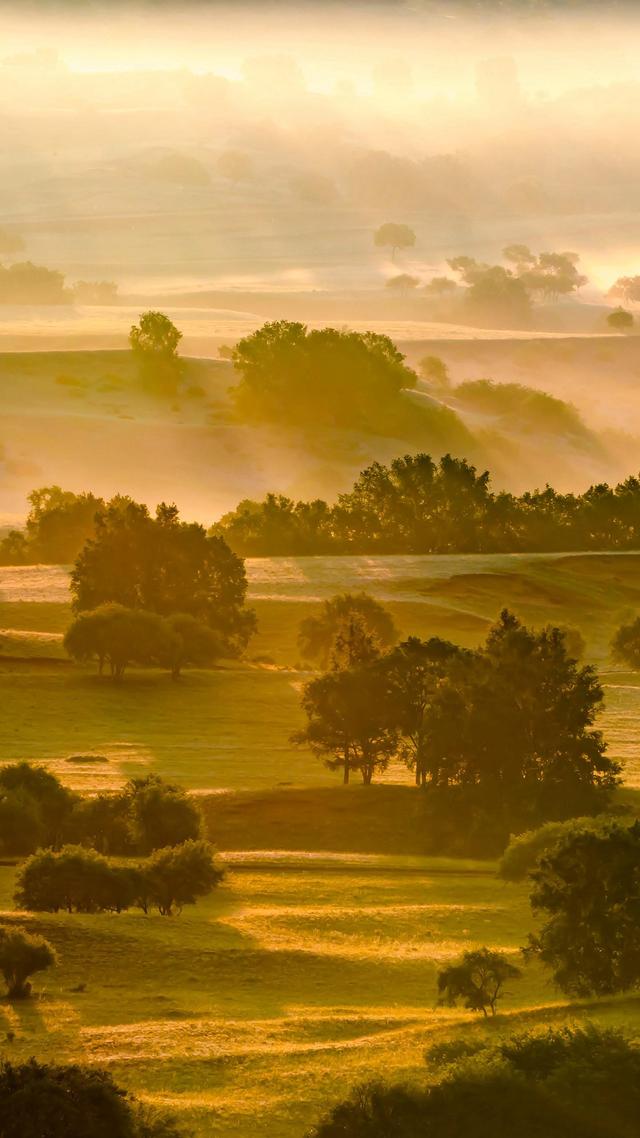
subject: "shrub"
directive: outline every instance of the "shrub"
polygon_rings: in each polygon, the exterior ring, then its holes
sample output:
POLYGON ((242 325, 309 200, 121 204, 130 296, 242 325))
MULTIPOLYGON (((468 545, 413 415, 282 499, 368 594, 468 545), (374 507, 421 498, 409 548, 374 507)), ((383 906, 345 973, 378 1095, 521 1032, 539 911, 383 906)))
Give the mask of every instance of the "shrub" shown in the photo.
POLYGON ((8 995, 10 999, 24 998, 30 995, 31 989, 29 978, 35 973, 46 969, 56 963, 56 954, 51 945, 40 936, 34 936, 19 927, 18 928, 0 929, 0 970, 7 986, 8 995))
POLYGON ((180 911, 185 904, 194 904, 197 898, 209 894, 223 879, 224 871, 216 861, 213 848, 203 840, 190 840, 180 845, 156 851, 143 868, 143 872, 150 902, 156 905, 162 915, 171 916, 176 909, 180 911))
POLYGON ((15 902, 19 908, 37 911, 57 912, 61 910, 90 913, 108 910, 119 912, 135 902, 139 884, 135 874, 130 867, 114 865, 96 851, 77 846, 67 845, 57 852, 46 850, 34 854, 20 867, 16 880, 15 902))
POLYGON ((125 798, 129 803, 130 829, 136 849, 143 853, 149 853, 164 847, 173 847, 192 839, 197 839, 201 836, 202 818, 195 801, 179 786, 165 782, 157 776, 152 775, 147 778, 130 782, 125 791, 125 798))
POLYGON ((522 881, 535 867, 540 857, 546 855, 562 839, 568 835, 586 830, 596 830, 606 825, 606 819, 586 816, 561 822, 549 822, 536 829, 527 831, 512 838, 499 863, 498 874, 504 881, 515 882, 522 881))
POLYGON ((3 1138, 187 1138, 186 1134, 169 1118, 147 1111, 131 1095, 116 1084, 109 1073, 99 1069, 38 1063, 34 1058, 20 1066, 4 1062, 0 1067, 0 1132, 3 1138))

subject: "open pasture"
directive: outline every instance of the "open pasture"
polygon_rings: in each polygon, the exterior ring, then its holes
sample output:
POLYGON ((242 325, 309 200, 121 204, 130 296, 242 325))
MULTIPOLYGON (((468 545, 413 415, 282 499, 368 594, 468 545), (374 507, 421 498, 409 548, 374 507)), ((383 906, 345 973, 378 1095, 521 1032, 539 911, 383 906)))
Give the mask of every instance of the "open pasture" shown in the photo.
MULTIPOLYGON (((299 622, 335 592, 366 589, 390 609, 401 635, 441 636, 471 647, 479 643, 502 607, 507 606, 525 621, 538 626, 552 622, 579 630, 586 642, 585 659, 597 665, 605 688, 605 707, 600 723, 613 755, 626 763, 626 782, 640 786, 640 678, 613 666, 608 647, 614 628, 640 611, 640 554, 500 555, 275 558, 247 560, 250 601, 257 611, 259 629, 244 661, 227 663, 210 671, 188 671, 177 685, 166 674, 133 669, 119 687, 66 660, 61 640, 70 619, 67 572, 59 567, 0 568, 0 689, 7 710, 0 720, 0 760, 46 759, 67 782, 86 790, 119 783, 142 770, 154 770, 197 790, 267 789, 285 785, 333 785, 337 778, 307 752, 292 746, 289 735, 300 725, 299 692, 309 673, 296 644, 299 622), (69 764, 64 760, 76 753, 98 753, 109 758, 108 764, 69 764)), ((407 781, 404 768, 389 768, 386 779, 407 781)))
POLYGON ((37 985, 43 996, 23 1005, 0 1004, 0 1033, 14 1033, 1 1049, 13 1059, 38 1058, 101 1064, 144 1099, 170 1108, 193 1124, 198 1135, 300 1138, 322 1110, 357 1081, 377 1076, 402 1079, 422 1075, 424 1048, 444 1039, 474 1033, 505 1034, 528 1026, 585 1019, 626 1024, 638 1030, 640 1004, 637 997, 567 1006, 536 965, 526 965, 523 980, 512 982, 497 1021, 487 1024, 468 1012, 434 1008, 436 968, 465 949, 485 945, 503 949, 519 964, 517 953, 532 926, 525 889, 497 883, 492 863, 448 863, 441 860, 351 857, 286 860, 264 854, 257 860, 236 853, 225 884, 208 900, 172 919, 132 912, 117 915, 17 914, 11 911, 13 869, 0 868, 1 917, 42 932, 58 949, 61 964, 37 985))

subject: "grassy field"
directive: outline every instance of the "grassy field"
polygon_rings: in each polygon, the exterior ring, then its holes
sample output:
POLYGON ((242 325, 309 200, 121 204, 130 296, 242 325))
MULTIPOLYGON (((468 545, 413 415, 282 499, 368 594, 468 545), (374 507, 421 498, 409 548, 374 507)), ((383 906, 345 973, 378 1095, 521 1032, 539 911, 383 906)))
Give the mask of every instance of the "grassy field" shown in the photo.
MULTIPOLYGON (((501 1014, 491 1025, 468 1013, 434 1008, 437 966, 466 948, 488 944, 516 955, 532 925, 524 889, 497 883, 492 865, 389 858, 337 858, 319 863, 304 857, 293 863, 235 855, 226 881, 213 898, 173 919, 138 914, 88 916, 63 914, 19 917, 23 924, 46 935, 60 952, 60 966, 38 984, 41 997, 22 1005, 0 1004, 0 1031, 14 1033, 1 1047, 13 1059, 37 1057, 106 1065, 119 1081, 153 1103, 171 1108, 193 1124, 198 1135, 300 1137, 321 1111, 356 1082, 373 1076, 403 1079, 424 1074, 423 1049, 439 1040, 474 1033, 502 1034, 529 1026, 583 1019, 640 1027, 640 1001, 636 996, 569 1006, 535 965, 526 965, 523 980, 512 983, 501 1014)), ((12 869, 0 869, 0 905, 3 919, 16 920, 11 910, 12 869)))

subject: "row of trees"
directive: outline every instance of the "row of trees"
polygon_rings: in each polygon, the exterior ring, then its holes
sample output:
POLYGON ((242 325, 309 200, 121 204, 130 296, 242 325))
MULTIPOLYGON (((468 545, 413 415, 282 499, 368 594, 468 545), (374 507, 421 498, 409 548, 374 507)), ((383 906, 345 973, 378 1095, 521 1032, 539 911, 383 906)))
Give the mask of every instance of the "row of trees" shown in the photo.
MULTIPOLYGON (((566 633, 558 628, 530 631, 505 609, 481 649, 472 652, 435 637, 425 642, 414 636, 385 652, 366 616, 374 601, 348 597, 336 599, 345 610, 340 623, 335 600, 329 604, 324 625, 327 637, 334 621, 334 636, 328 670, 305 685, 302 696, 307 725, 293 739, 307 745, 333 769, 342 769, 345 784, 357 772, 366 785, 395 758, 401 758, 414 772, 416 782, 453 800, 474 799, 507 827, 517 819, 552 817, 602 808, 618 780, 619 764, 607 757, 602 736, 593 726, 603 695, 593 667, 579 666, 566 649, 566 633)), ((301 628, 301 642, 324 652, 327 644, 318 643, 317 634, 323 627, 323 618, 314 618, 317 624, 301 628)))
POLYGON ((129 864, 111 860, 96 851, 80 846, 67 845, 58 850, 47 849, 36 852, 21 865, 16 878, 15 902, 19 908, 32 911, 93 913, 109 911, 119 913, 135 906, 147 913, 154 906, 162 916, 170 916, 187 904, 194 904, 198 898, 208 895, 223 879, 225 873, 217 860, 213 849, 205 840, 186 840, 179 845, 158 849, 142 863, 129 864))
POLYGON ((59 848, 66 843, 81 843, 107 854, 119 855, 148 854, 159 848, 199 839, 203 832, 202 816, 195 799, 187 794, 182 787, 166 782, 156 775, 130 781, 120 791, 84 798, 67 788, 47 769, 22 762, 0 768, 0 854, 25 856, 42 847, 59 848))
POLYGON ((491 491, 489 472, 478 472, 471 463, 446 455, 436 463, 429 454, 420 453, 396 459, 388 466, 376 462, 362 472, 350 492, 340 495, 335 505, 319 499, 297 502, 282 495, 268 494, 263 501, 244 500, 214 527, 213 532, 223 535, 233 549, 244 556, 300 555, 329 553, 384 554, 640 549, 640 477, 632 476, 617 485, 599 484, 589 487, 583 494, 559 493, 550 487, 517 495, 491 491))
POLYGON ((68 288, 62 273, 28 261, 24 261, 5 266, 0 265, 0 305, 57 305, 74 303, 87 304, 113 304, 117 298, 117 286, 111 281, 80 281, 68 288))

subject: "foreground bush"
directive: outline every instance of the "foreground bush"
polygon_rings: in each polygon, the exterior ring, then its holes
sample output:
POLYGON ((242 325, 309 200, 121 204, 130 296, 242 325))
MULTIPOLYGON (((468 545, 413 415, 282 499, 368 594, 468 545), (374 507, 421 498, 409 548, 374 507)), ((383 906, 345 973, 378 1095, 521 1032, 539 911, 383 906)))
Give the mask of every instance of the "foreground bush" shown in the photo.
POLYGON ((33 1060, 17 1066, 7 1062, 0 1066, 0 1133, 3 1138, 187 1138, 187 1134, 169 1118, 147 1111, 132 1096, 117 1085, 105 1070, 41 1064, 33 1060))
MULTIPOLYGON (((487 1044, 460 1050, 461 1060, 439 1083, 424 1087, 370 1083, 356 1088, 346 1100, 333 1107, 308 1138, 578 1138, 635 1138, 640 1110, 640 1048, 615 1030, 586 1027, 524 1033, 494 1047, 487 1044)), ((447 1062, 456 1055, 445 1054, 447 1062)), ((428 1059, 439 1059, 430 1052, 428 1059)))
POLYGON ((19 999, 28 997, 31 992, 30 977, 37 972, 45 970, 56 963, 56 955, 52 946, 42 937, 34 936, 19 928, 0 928, 0 970, 7 986, 8 999, 19 999))

